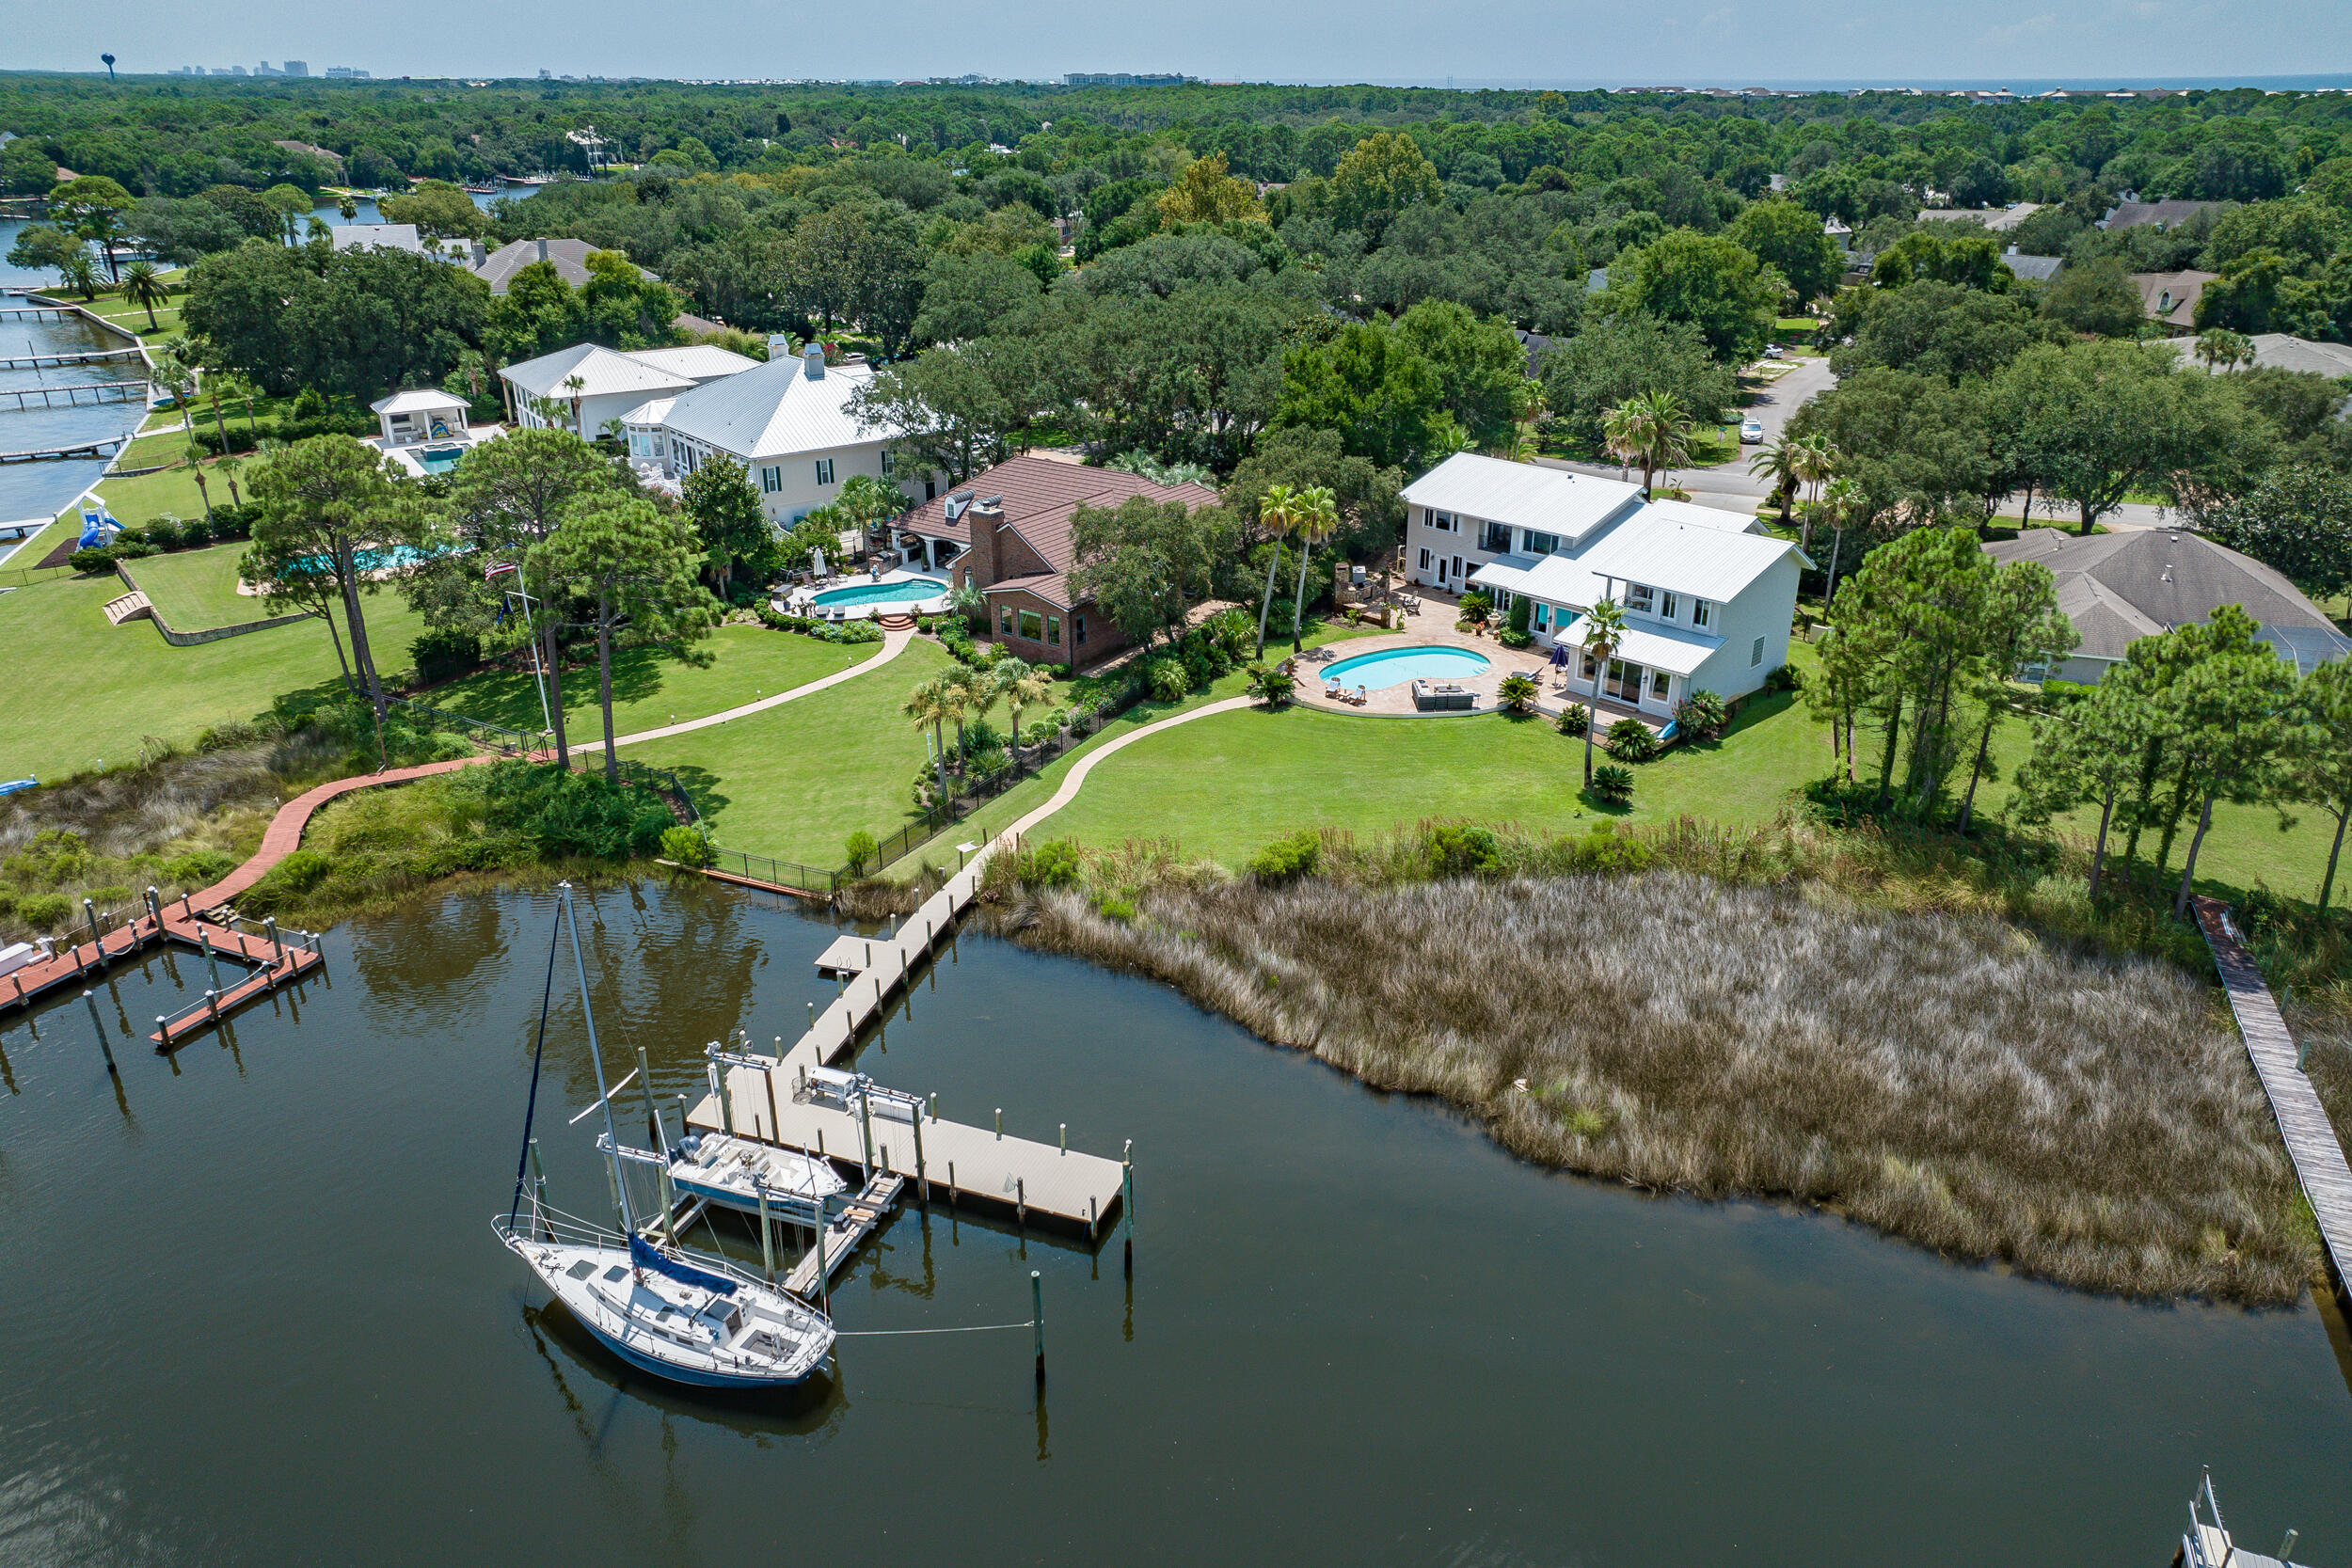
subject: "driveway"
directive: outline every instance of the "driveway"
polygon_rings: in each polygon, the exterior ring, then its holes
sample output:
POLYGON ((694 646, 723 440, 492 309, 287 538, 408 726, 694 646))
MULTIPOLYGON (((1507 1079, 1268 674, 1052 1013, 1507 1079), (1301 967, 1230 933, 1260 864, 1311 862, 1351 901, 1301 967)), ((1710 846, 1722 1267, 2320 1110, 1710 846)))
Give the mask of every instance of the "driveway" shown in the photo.
MULTIPOLYGON (((1756 394, 1740 417, 1756 419, 1763 426, 1766 441, 1779 440, 1789 419, 1803 404, 1836 383, 1826 356, 1798 358, 1791 370, 1756 394)), ((1747 453, 1755 449, 1746 447, 1734 464, 1720 467, 1744 468, 1747 453)))

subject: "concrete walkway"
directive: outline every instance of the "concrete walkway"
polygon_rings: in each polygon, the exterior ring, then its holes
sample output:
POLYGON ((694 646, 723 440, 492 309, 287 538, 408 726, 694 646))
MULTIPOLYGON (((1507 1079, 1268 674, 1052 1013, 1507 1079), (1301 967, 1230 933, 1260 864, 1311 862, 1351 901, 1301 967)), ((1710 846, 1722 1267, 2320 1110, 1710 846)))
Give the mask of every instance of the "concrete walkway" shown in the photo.
MULTIPOLYGON (((990 847, 1021 836, 1066 806, 1074 798, 1096 765, 1129 745, 1173 727, 1215 714, 1244 710, 1255 705, 1254 699, 1247 696, 1221 700, 1136 729, 1083 756, 1071 769, 1049 800, 1017 819, 993 838, 990 847)), ((975 857, 974 865, 978 865, 980 857, 975 857)))
MULTIPOLYGON (((779 694, 691 721, 615 737, 615 749, 696 731, 755 714, 819 691, 875 671, 896 658, 919 633, 911 629, 885 632, 881 653, 837 672, 779 694)), ((569 750, 572 756, 598 753, 604 750, 604 741, 600 738, 573 745, 569 750)))

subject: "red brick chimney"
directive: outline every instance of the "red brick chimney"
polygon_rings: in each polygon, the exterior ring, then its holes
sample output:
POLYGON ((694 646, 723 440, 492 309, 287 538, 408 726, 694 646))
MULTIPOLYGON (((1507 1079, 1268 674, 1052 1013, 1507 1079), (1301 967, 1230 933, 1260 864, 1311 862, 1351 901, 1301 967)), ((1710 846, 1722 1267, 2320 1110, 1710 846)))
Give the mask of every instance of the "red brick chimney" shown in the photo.
POLYGON ((972 580, 975 587, 985 588, 998 580, 1002 575, 999 561, 998 533, 1004 523, 1001 496, 989 496, 974 501, 963 514, 971 534, 972 580))

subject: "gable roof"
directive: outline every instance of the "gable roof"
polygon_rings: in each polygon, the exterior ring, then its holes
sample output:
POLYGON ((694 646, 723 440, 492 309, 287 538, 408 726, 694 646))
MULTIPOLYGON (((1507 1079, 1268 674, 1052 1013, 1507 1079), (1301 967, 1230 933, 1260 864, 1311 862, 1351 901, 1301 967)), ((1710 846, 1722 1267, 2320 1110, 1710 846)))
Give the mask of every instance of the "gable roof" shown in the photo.
POLYGON ((2108 212, 2099 226, 2109 230, 2153 224, 2169 228, 2176 227, 2203 212, 2217 211, 2227 204, 2222 202, 2176 199, 2153 202, 2123 202, 2108 212))
MULTIPOLYGON (((661 424, 666 430, 722 451, 745 463, 879 443, 896 433, 883 427, 865 428, 850 407, 850 397, 872 378, 872 369, 863 365, 828 367, 821 377, 810 380, 798 357, 780 355, 678 395, 661 424)), ((688 350, 652 351, 670 355, 726 352, 701 346, 688 350)))
POLYGON ((377 414, 417 412, 449 408, 465 409, 469 406, 467 399, 438 389, 420 388, 400 390, 372 404, 370 409, 377 414))
POLYGON ((2132 641, 2183 625, 2205 623, 2222 604, 2238 604, 2262 626, 2262 636, 2302 669, 2352 653, 2352 641, 2281 573, 2186 530, 2157 529, 2084 537, 2050 529, 2028 529, 2013 540, 1994 541, 1982 547, 1997 561, 2035 560, 2048 566, 2056 578, 2060 606, 2081 637, 2076 656, 2111 661, 2122 659, 2132 641))
POLYGON ((2046 282, 2056 277, 2063 270, 2064 261, 2061 257, 2020 254, 2011 249, 2000 258, 2003 265, 2014 276, 2024 280, 2046 282))
POLYGON ((1640 486, 1542 466, 1506 461, 1470 453, 1456 453, 1406 487, 1401 496, 1408 503, 1581 540, 1605 523, 1630 511, 1642 501, 1640 486))
MULTIPOLYGON (((1025 453, 993 467, 953 491, 924 502, 897 523, 900 530, 969 546, 971 512, 950 522, 944 515, 950 497, 1000 498, 1003 521, 1060 577, 1075 563, 1071 533, 1074 513, 1081 504, 1107 509, 1136 496, 1194 507, 1216 504, 1218 492, 1194 482, 1166 486, 1123 470, 1086 467, 1025 453)), ((1017 586, 1040 592, 1040 579, 1002 578, 989 588, 1017 586)), ((1066 593, 1066 585, 1054 583, 1057 593, 1066 593)))
POLYGON ((2218 275, 2195 269, 2169 273, 2138 273, 2129 275, 2129 281, 2140 294, 2144 314, 2152 320, 2184 327, 2193 326, 2196 306, 2204 287, 2218 275))
POLYGON ((700 384, 750 370, 763 362, 714 344, 698 343, 680 346, 628 351, 631 357, 660 372, 680 376, 700 384))
POLYGON ((662 393, 683 392, 694 385, 691 379, 648 366, 632 355, 591 343, 580 344, 501 369, 499 374, 529 396, 543 397, 575 395, 574 389, 564 387, 566 380, 576 375, 584 383, 576 392, 581 398, 633 393, 648 398, 662 393))
MULTIPOLYGON (((548 262, 563 280, 576 288, 586 283, 591 276, 585 263, 588 254, 602 247, 574 237, 516 240, 492 252, 469 270, 488 283, 494 295, 506 293, 515 275, 523 267, 543 260, 548 262)), ((655 276, 642 267, 637 270, 648 279, 655 276)))
POLYGON ((1709 521, 1695 521, 1652 505, 1619 523, 1577 560, 1577 564, 1595 575, 1720 603, 1731 601, 1781 560, 1793 555, 1802 566, 1812 564, 1794 542, 1771 535, 1742 532, 1709 521))
POLYGON ((366 248, 390 248, 421 253, 424 248, 416 224, 348 224, 334 227, 331 231, 331 246, 337 250, 366 248))
POLYGON ((1977 220, 1989 231, 2001 232, 2015 229, 2046 204, 2018 202, 2005 208, 1984 209, 1923 209, 1918 214, 1919 221, 1947 221, 1977 220))

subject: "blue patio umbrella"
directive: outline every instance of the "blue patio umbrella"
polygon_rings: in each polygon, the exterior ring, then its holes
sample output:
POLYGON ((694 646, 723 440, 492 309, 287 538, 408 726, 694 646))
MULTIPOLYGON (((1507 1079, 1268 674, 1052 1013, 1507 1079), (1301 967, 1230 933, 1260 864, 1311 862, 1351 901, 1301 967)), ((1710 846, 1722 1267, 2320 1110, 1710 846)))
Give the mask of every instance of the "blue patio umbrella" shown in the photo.
POLYGON ((1558 668, 1565 668, 1568 662, 1566 644, 1555 641, 1551 649, 1549 661, 1552 666, 1558 668))

